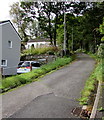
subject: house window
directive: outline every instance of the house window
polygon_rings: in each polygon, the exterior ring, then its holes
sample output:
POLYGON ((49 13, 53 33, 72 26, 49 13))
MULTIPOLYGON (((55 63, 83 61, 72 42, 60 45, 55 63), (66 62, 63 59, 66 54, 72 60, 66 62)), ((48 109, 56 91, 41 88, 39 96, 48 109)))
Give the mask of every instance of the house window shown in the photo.
POLYGON ((12 41, 8 41, 8 44, 9 48, 12 48, 12 41))
POLYGON ((1 60, 1 66, 7 66, 7 60, 1 60))

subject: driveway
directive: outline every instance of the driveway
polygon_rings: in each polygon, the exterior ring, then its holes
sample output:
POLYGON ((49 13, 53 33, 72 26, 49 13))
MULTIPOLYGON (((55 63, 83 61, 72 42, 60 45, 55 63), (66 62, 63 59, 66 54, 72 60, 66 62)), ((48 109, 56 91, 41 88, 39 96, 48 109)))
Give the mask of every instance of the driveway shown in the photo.
POLYGON ((94 69, 95 61, 87 55, 82 53, 83 54, 78 54, 77 60, 73 62, 73 63, 62 68, 61 69, 54 72, 45 76, 46 77, 41 78, 41 80, 30 84, 19 88, 2 96, 2 104, 3 118, 7 117, 16 118, 74 118, 76 117, 72 115, 71 112, 73 109, 74 108, 80 106, 78 100, 76 100, 80 97, 80 93, 84 86, 85 82, 93 70, 94 69))

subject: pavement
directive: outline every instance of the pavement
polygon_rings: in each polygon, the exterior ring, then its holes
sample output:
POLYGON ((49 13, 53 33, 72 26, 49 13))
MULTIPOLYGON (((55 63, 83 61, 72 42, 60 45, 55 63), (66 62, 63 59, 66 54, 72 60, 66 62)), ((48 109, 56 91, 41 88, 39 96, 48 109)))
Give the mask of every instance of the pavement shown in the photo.
POLYGON ((49 118, 76 118, 76 116, 72 115, 71 112, 73 109, 80 106, 78 100, 79 97, 80 99, 80 93, 84 86, 85 82, 90 75, 94 68, 95 62, 94 60, 87 55, 82 53, 77 55, 78 56, 76 61, 75 61, 71 64, 64 67, 59 70, 56 71, 45 76, 39 81, 34 82, 30 84, 18 88, 13 91, 7 93, 3 95, 2 96, 2 114, 3 118, 49 118))

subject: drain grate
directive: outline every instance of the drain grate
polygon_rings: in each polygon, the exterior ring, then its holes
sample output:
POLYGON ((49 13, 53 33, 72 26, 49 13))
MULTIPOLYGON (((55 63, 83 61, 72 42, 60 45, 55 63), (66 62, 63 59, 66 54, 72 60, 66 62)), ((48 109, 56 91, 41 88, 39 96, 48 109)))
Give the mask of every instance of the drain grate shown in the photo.
POLYGON ((82 107, 76 107, 78 108, 74 108, 71 113, 75 116, 80 116, 81 110, 82 112, 82 107))

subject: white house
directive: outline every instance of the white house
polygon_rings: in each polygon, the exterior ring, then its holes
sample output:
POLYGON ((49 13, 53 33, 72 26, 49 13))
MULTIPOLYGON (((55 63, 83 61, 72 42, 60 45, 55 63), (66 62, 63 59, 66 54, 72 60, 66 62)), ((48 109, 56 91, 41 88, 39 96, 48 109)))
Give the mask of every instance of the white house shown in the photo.
POLYGON ((17 74, 17 68, 20 58, 20 49, 21 39, 19 35, 13 25, 10 21, 11 20, 6 20, 8 21, 4 21, 0 22, 0 70, 2 75, 13 75, 17 74))
POLYGON ((28 41, 26 45, 25 44, 26 49, 30 49, 32 45, 33 46, 35 47, 33 48, 37 48, 46 47, 50 45, 50 43, 49 39, 44 39, 40 38, 42 39, 36 39, 28 41))

